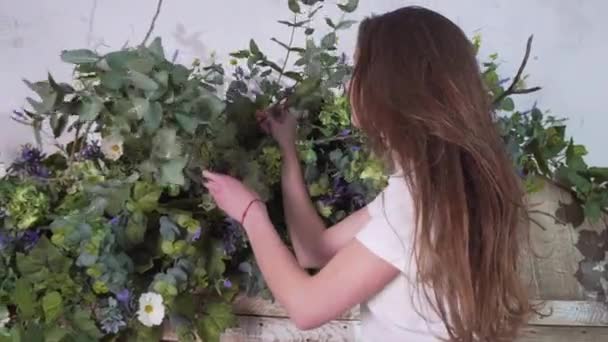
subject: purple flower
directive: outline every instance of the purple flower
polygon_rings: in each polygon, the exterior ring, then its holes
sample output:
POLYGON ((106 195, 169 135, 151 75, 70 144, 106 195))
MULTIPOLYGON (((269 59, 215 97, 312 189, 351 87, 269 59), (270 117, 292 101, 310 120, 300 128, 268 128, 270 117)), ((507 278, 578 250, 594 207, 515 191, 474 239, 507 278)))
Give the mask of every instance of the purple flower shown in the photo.
POLYGON ((502 79, 498 81, 498 85, 500 85, 504 84, 510 80, 510 78, 506 78, 502 79))
POLYGON ((361 149, 361 147, 359 146, 352 146, 351 145, 350 150, 354 152, 362 150, 361 149))
POLYGON ((37 230, 29 230, 24 232, 18 236, 19 240, 23 243, 24 249, 27 251, 31 250, 36 244, 38 241, 40 237, 40 232, 37 228, 37 230))
POLYGON ((226 288, 230 288, 232 287, 232 283, 229 279, 225 279, 223 283, 223 286, 226 288))
POLYGON ((224 249, 227 255, 231 255, 235 253, 237 249, 242 243, 243 237, 242 230, 239 223, 231 218, 225 219, 226 225, 222 232, 222 240, 224 245, 224 249))
POLYGON ((27 144, 22 147, 21 156, 15 161, 11 167, 11 170, 21 175, 43 178, 48 178, 51 174, 49 169, 42 164, 46 156, 42 151, 34 147, 30 144, 27 144))
POLYGON ((190 236, 190 241, 198 241, 200 239, 202 231, 202 228, 200 227, 198 227, 196 231, 190 236))
POLYGON ((122 290, 115 294, 116 299, 122 304, 128 306, 130 302, 130 298, 131 296, 130 291, 126 288, 122 290))
POLYGON ((112 218, 109 222, 110 225, 114 226, 118 226, 120 224, 121 220, 121 216, 116 216, 112 218))
POLYGON ((81 157, 84 159, 90 160, 101 159, 103 156, 99 142, 95 140, 85 145, 80 152, 81 157))
POLYGON ((351 132, 351 130, 349 129, 346 129, 342 130, 339 134, 339 136, 346 136, 350 134, 351 132))

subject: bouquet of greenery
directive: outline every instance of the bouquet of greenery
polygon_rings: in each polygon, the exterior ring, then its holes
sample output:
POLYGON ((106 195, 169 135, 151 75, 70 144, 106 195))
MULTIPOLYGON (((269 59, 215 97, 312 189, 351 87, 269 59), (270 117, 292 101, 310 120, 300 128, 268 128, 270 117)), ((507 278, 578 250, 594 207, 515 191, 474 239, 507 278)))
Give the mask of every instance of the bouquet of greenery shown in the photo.
MULTIPOLYGON (((310 194, 329 225, 364 206, 387 182, 382 164, 365 149, 361 135, 352 127, 344 85, 352 69, 345 56, 337 53, 337 32, 354 24, 352 20, 326 20, 328 31, 317 41, 310 23, 324 4, 318 0, 289 0, 293 19, 279 22, 291 29, 290 42, 274 41, 285 48, 286 57, 280 65, 269 59, 252 39, 248 48, 233 53, 229 65, 195 63, 190 68, 167 59, 160 39, 101 55, 89 50, 62 51, 62 60, 75 66, 73 83, 60 83, 50 75, 43 81, 26 83, 40 99, 27 98, 32 109, 16 111, 13 119, 33 127, 38 143, 49 128, 53 138, 72 136, 68 144, 56 143, 52 153, 27 144, 0 183, 0 341, 78 341, 127 339, 158 340, 162 333, 161 324, 169 321, 181 340, 218 341, 221 332, 235 323, 230 304, 237 293, 259 294, 266 289, 238 223, 226 218, 216 207, 200 182, 203 168, 228 173, 239 178, 262 195, 279 230, 284 227, 279 183, 281 158, 278 148, 257 126, 255 111, 283 104, 300 118, 298 145, 310 194), (298 31, 306 36, 306 46, 293 46, 293 37, 298 31)), ((585 149, 565 140, 563 124, 534 108, 530 113, 515 111, 510 95, 537 90, 523 87, 522 69, 507 88, 497 75, 496 55, 483 68, 490 96, 494 96, 497 109, 510 114, 497 119, 516 166, 531 191, 539 188, 539 176, 562 175, 579 196, 579 208, 593 218, 607 205, 605 169, 588 168, 581 159, 585 149)), ((347 14, 355 10, 359 1, 351 0, 338 6, 347 14)))

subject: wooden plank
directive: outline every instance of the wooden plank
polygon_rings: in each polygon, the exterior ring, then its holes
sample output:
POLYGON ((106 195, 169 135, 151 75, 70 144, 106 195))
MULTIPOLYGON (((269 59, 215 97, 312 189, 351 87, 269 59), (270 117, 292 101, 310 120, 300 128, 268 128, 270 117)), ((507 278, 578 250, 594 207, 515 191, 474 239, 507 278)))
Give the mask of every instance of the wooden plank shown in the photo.
POLYGON ((523 329, 521 338, 516 339, 516 342, 597 342, 608 341, 608 328, 596 327, 560 327, 554 326, 550 327, 544 326, 529 326, 523 329))
MULTIPOLYGON (((288 319, 251 316, 239 316, 239 328, 232 329, 223 334, 219 341, 223 342, 343 342, 356 341, 360 334, 360 324, 356 321, 334 321, 316 329, 305 331, 298 330, 288 319)), ((540 326, 528 326, 522 329, 521 335, 515 342, 593 342, 608 341, 608 327, 580 327, 540 326)), ((175 336, 166 335, 164 341, 177 341, 175 336)))
POLYGON ((360 322, 356 321, 333 321, 318 328, 310 330, 304 331, 297 329, 293 323, 285 318, 275 318, 251 316, 239 316, 239 324, 238 328, 228 331, 221 339, 222 342, 261 341, 268 342, 272 341, 283 342, 310 342, 314 341, 325 342, 355 341, 360 332, 360 322))
MULTIPOLYGON (((574 231, 570 225, 563 225, 555 222, 554 218, 540 213, 532 213, 531 218, 539 224, 531 223, 530 230, 530 239, 532 251, 532 278, 536 284, 538 291, 537 298, 547 300, 586 300, 584 292, 578 281, 574 276, 578 267, 578 263, 582 257, 575 248, 576 237, 574 231)), ((553 215, 559 206, 559 201, 567 203, 573 200, 568 193, 547 183, 543 190, 538 193, 532 195, 529 199, 531 209, 553 215)))
POLYGON ((547 301, 541 310, 542 316, 535 315, 528 323, 532 325, 570 326, 608 327, 608 307, 607 303, 587 301, 547 301))
MULTIPOLYGON (((605 303, 593 301, 551 301, 533 301, 537 305, 542 305, 541 312, 542 316, 533 316, 529 324, 552 325, 587 326, 608 326, 608 307, 605 303)), ((287 314, 283 308, 277 303, 255 297, 239 296, 235 303, 235 312, 241 315, 273 317, 287 318, 287 314)), ((352 320, 357 319, 359 314, 358 306, 340 318, 342 320, 352 320)))
MULTIPOLYGON (((275 317, 282 317, 284 318, 288 316, 286 312, 279 303, 258 297, 249 297, 245 295, 239 295, 235 300, 233 307, 233 312, 237 314, 258 316, 275 317)), ((357 306, 343 314, 339 319, 346 320, 351 320, 358 319, 359 315, 359 307, 357 306)))

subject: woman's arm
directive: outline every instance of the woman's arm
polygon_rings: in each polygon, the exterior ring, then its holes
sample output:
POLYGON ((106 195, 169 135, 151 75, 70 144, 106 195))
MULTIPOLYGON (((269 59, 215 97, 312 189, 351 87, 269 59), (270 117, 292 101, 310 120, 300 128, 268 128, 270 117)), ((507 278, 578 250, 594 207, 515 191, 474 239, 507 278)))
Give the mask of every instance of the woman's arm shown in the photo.
POLYGON ((304 179, 295 143, 296 137, 296 118, 285 110, 280 117, 276 118, 264 112, 258 114, 262 128, 272 135, 280 147, 282 155, 282 192, 285 217, 288 230, 298 262, 304 268, 319 268, 323 266, 344 246, 349 242, 360 229, 369 217, 365 209, 361 210, 330 229, 326 229, 325 225, 311 201, 304 179))
POLYGON ((218 206, 234 219, 242 219, 242 223, 247 233, 257 261, 268 285, 274 295, 287 311, 291 319, 302 329, 313 328, 333 319, 355 305, 364 301, 380 291, 400 273, 398 269, 370 251, 354 238, 333 257, 327 265, 316 275, 310 276, 299 264, 287 247, 282 242, 270 220, 264 204, 259 201, 259 196, 234 178, 205 171, 206 185, 218 206))
POLYGON ((360 210, 333 227, 326 229, 325 225, 315 208, 311 200, 306 186, 294 144, 281 148, 283 157, 282 184, 283 204, 288 230, 298 262, 304 268, 319 268, 323 266, 343 247, 351 240, 369 218, 366 208, 360 210))
POLYGON ((254 208, 245 222, 245 227, 257 261, 265 280, 275 297, 286 310, 290 318, 299 329, 311 329, 337 318, 346 311, 376 294, 400 274, 397 268, 374 254, 355 239, 351 239, 329 262, 320 272, 312 277, 300 267, 293 255, 283 243, 262 208, 254 208))

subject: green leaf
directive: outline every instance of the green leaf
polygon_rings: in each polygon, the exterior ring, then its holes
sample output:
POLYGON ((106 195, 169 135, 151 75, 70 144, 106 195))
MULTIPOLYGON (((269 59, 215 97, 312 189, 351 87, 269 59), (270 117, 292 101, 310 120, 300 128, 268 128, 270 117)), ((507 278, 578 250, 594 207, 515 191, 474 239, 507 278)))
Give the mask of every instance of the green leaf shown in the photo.
POLYGON ((566 163, 568 167, 574 170, 579 171, 586 169, 587 165, 582 157, 587 154, 586 148, 582 145, 574 145, 572 138, 566 150, 566 163))
POLYGON ((321 47, 325 49, 330 49, 334 47, 336 43, 336 33, 334 32, 330 32, 330 33, 323 37, 321 43, 321 47))
POLYGON ((59 292, 54 291, 46 294, 42 299, 42 307, 45 317, 45 321, 48 323, 55 321, 61 314, 63 310, 63 299, 59 292))
POLYGON ((185 179, 184 175, 183 170, 187 163, 187 158, 177 158, 172 160, 165 162, 161 165, 160 172, 161 173, 160 180, 161 184, 170 184, 179 185, 183 186, 185 183, 185 179))
POLYGON ((354 12, 357 8, 359 3, 359 0, 347 0, 349 1, 345 4, 338 4, 338 6, 341 10, 345 12, 350 13, 354 12))
POLYGON ((127 225, 126 229, 125 234, 127 241, 130 245, 136 245, 142 243, 147 229, 147 219, 145 215, 140 211, 135 211, 131 216, 127 225))
POLYGON ((92 51, 87 49, 79 49, 75 50, 65 50, 61 52, 61 58, 63 62, 74 64, 83 64, 94 63, 98 61, 100 57, 92 51))
POLYGON ((154 91, 158 89, 158 84, 151 78, 144 74, 134 70, 131 70, 129 73, 128 78, 133 84, 136 88, 146 91, 154 91))
POLYGON ((161 38, 160 37, 156 37, 150 44, 148 48, 152 53, 154 55, 158 58, 162 60, 166 59, 165 58, 164 50, 162 44, 161 38))
POLYGON ((164 241, 174 241, 176 236, 180 234, 180 231, 177 225, 167 217, 166 216, 162 216, 159 221, 160 227, 160 234, 164 241))
POLYGON ((258 46, 254 40, 252 38, 249 43, 249 47, 252 55, 257 56, 261 55, 261 52, 258 46))
POLYGON ((200 123, 200 120, 199 120, 188 114, 182 113, 176 113, 175 116, 176 120, 181 128, 188 133, 193 134, 197 131, 196 130, 200 123))
POLYGON ((331 18, 327 17, 326 16, 325 20, 328 26, 330 26, 330 27, 335 29, 336 27, 336 26, 333 22, 331 18))
POLYGON ((114 90, 119 90, 124 84, 125 78, 123 73, 116 71, 112 70, 112 71, 105 72, 101 74, 100 79, 101 85, 109 89, 114 90))
POLYGON ((79 332, 94 340, 98 340, 103 336, 97 327, 95 323, 91 318, 89 313, 84 309, 78 307, 74 312, 72 316, 72 323, 74 327, 79 332))
POLYGON ((143 119, 148 116, 149 116, 150 107, 150 103, 148 99, 139 97, 137 97, 131 100, 133 106, 130 110, 136 114, 136 119, 139 120, 143 119))
POLYGON ((197 325, 199 335, 203 341, 211 342, 214 341, 219 341, 220 335, 227 329, 235 325, 236 323, 236 318, 232 312, 231 307, 228 303, 221 303, 210 303, 205 306, 203 316, 199 321, 197 325))
POLYGON ((514 101, 509 96, 502 101, 500 105, 500 109, 504 111, 513 111, 515 107, 514 101))
POLYGON ((80 121, 87 122, 94 121, 97 117, 104 107, 104 103, 100 98, 95 95, 91 96, 83 97, 82 101, 78 107, 78 113, 80 121))
POLYGON ((231 53, 230 54, 231 57, 242 59, 242 58, 246 58, 250 57, 250 51, 248 50, 241 50, 231 53))
POLYGON ((63 327, 55 325, 46 328, 44 333, 45 337, 45 338, 44 342, 59 342, 63 341, 66 336, 67 336, 69 331, 64 327, 63 327))
POLYGON ((50 124, 53 134, 54 137, 57 138, 62 135, 66 128, 69 121, 69 118, 70 114, 66 113, 63 114, 53 113, 50 119, 50 124))
POLYGON ((162 105, 159 102, 153 101, 144 115, 143 120, 144 118, 144 126, 148 132, 148 133, 152 133, 156 131, 161 125, 163 113, 162 105))
POLYGON ((305 35, 312 35, 314 32, 314 28, 306 28, 305 31, 305 35))
POLYGON ((601 218, 602 210, 600 201, 594 198, 591 198, 585 203, 584 208, 584 213, 591 223, 595 223, 596 222, 601 218))
POLYGON ((300 13, 300 7, 297 0, 288 0, 288 6, 291 11, 295 13, 300 13))
POLYGON ((22 319, 28 319, 34 317, 36 311, 35 296, 33 292, 32 285, 26 280, 20 277, 15 283, 15 288, 13 293, 13 297, 14 301, 18 308, 22 319))
POLYGON ((590 167, 587 171, 587 172, 590 176, 595 178, 600 181, 608 181, 608 167, 590 167))
POLYGON ((133 190, 133 199, 134 199, 136 208, 142 212, 146 213, 154 210, 158 208, 158 202, 162 193, 162 188, 152 183, 139 181, 135 183, 133 190))

